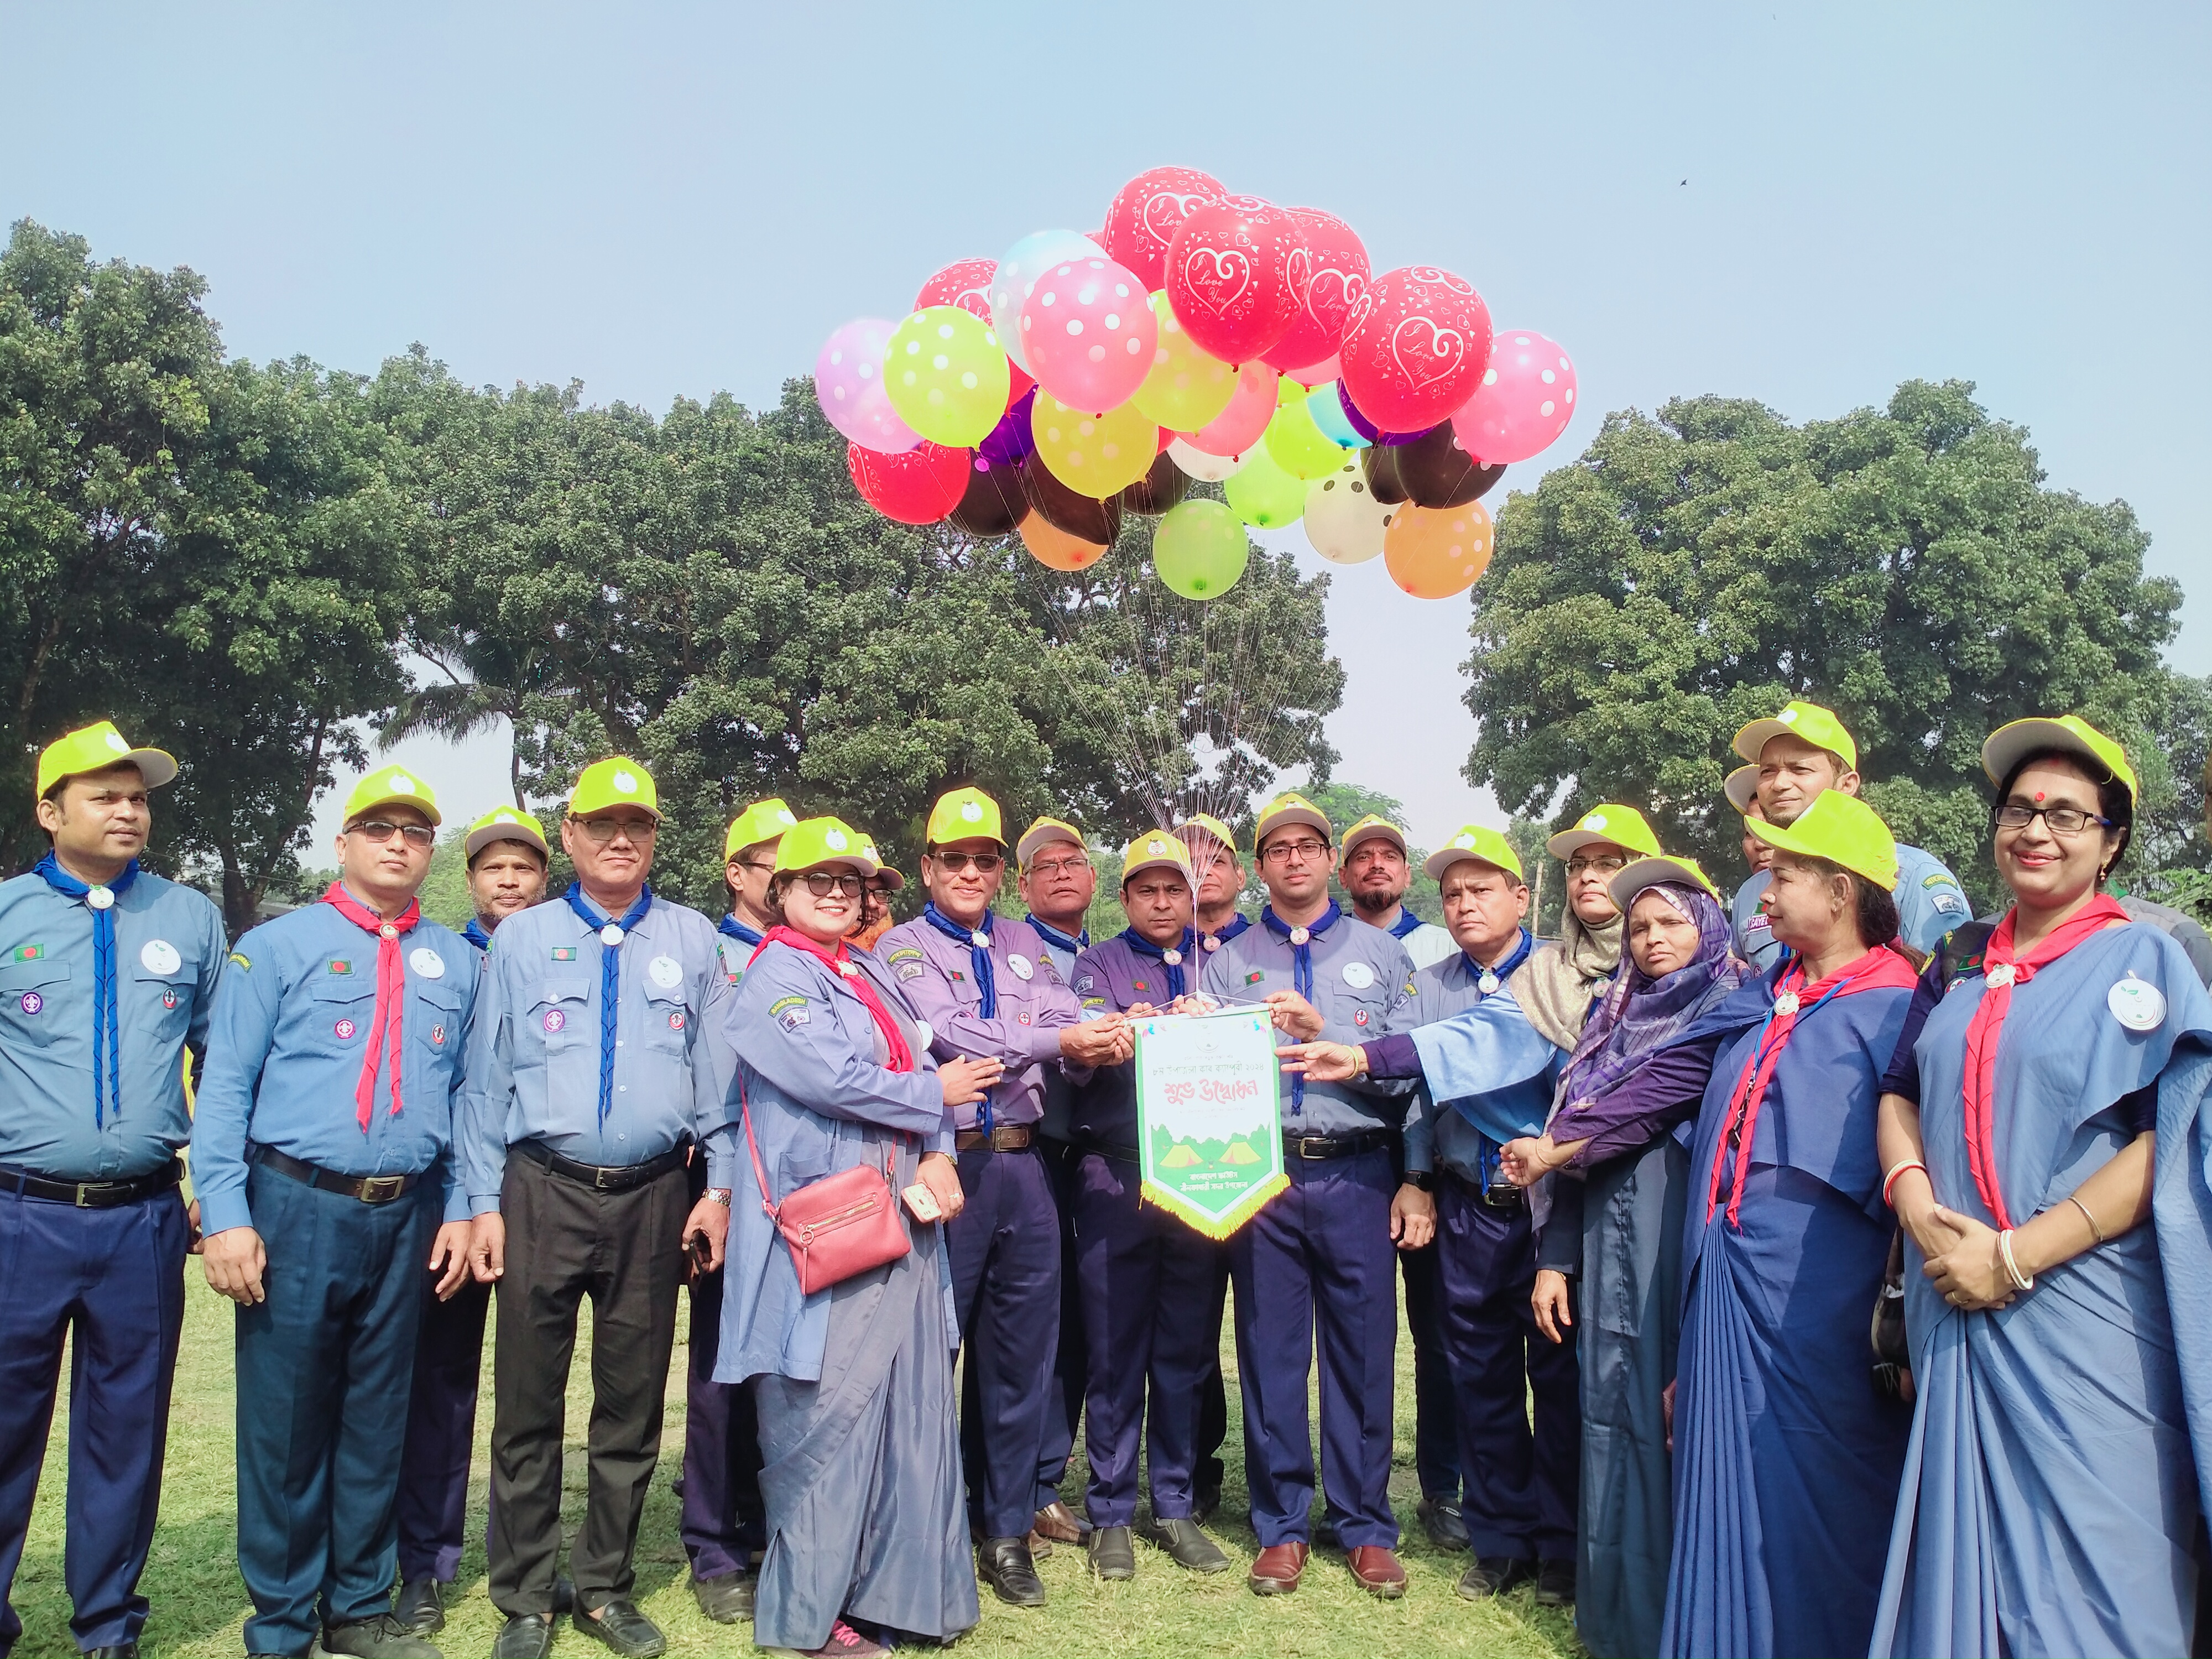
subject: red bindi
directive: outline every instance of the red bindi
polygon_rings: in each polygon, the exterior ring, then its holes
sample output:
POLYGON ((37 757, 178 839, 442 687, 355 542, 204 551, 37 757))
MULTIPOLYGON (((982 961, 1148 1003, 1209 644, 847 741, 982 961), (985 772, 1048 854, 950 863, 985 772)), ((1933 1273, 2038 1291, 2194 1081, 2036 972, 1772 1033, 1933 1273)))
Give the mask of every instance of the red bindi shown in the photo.
POLYGON ((2034 793, 2034 799, 2039 802, 2045 799, 2045 792, 2039 791, 2034 793))

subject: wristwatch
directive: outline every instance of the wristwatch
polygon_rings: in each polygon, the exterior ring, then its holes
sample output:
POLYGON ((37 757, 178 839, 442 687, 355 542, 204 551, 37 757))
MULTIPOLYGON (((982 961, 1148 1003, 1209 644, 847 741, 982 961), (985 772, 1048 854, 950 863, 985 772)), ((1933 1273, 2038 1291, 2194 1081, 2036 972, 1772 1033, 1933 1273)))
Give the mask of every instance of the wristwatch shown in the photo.
POLYGON ((731 1189, 726 1188, 709 1188, 702 1195, 708 1200, 726 1208, 730 1207, 732 1198, 731 1189))
POLYGON ((1435 1183, 1432 1171, 1408 1170, 1402 1176, 1402 1182, 1425 1192, 1433 1192, 1435 1183))

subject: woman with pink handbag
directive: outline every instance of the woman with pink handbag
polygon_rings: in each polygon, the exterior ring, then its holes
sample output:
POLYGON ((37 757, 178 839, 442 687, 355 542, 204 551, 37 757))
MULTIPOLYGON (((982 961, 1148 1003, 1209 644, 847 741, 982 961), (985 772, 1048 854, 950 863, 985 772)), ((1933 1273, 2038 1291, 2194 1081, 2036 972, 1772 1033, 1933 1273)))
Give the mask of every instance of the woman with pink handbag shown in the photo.
POLYGON ((951 1360, 957 1338, 940 1224, 961 1206, 949 1108, 980 1098, 1001 1070, 995 1061, 932 1060, 929 1031, 883 963, 845 944, 878 863, 870 839, 833 817, 814 817, 784 832, 767 899, 780 923, 768 932, 729 1007, 726 1036, 738 1056, 729 1133, 747 1143, 732 1202, 717 1382, 750 1383, 758 1412, 767 1533, 754 1616, 755 1643, 768 1652, 861 1658, 889 1650, 855 1624, 943 1641, 971 1627, 981 1615, 967 1542, 951 1360))

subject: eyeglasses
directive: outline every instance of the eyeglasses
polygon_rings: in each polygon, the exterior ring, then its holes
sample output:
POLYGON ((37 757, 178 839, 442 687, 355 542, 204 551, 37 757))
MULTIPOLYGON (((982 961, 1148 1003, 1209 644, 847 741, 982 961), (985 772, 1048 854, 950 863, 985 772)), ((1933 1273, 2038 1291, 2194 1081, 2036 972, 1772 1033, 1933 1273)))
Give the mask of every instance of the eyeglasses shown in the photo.
POLYGON ((409 846, 418 849, 430 848, 434 844, 436 832, 434 827, 425 824, 402 824, 383 820, 369 820, 352 825, 349 832, 362 836, 374 842, 388 843, 395 833, 402 836, 409 846))
POLYGON ((657 836, 658 823, 648 818, 573 817, 569 819, 594 846, 605 846, 611 842, 619 832, 635 842, 650 842, 657 836))
POLYGON ((1328 843, 1316 840, 1300 840, 1294 842, 1278 842, 1270 843, 1263 855, 1267 860, 1275 862, 1303 861, 1326 858, 1331 849, 1328 843))
POLYGON ((1625 869, 1627 860, 1618 857, 1605 857, 1595 859, 1572 858, 1566 862, 1565 869, 1569 880, 1577 879, 1589 873, 1609 878, 1625 869))
POLYGON ((999 853, 969 853, 947 851, 935 853, 930 855, 937 866, 947 873, 957 874, 968 869, 971 864, 980 874, 988 876, 999 873, 1006 864, 1005 855, 999 853))
POLYGON ((2112 820, 2076 808, 2061 806, 2041 808, 2008 803, 1996 808, 1993 816, 1996 826, 2007 829, 2024 829, 2039 816, 2051 832, 2063 836, 2080 836, 2092 827, 2110 828, 2112 820))
POLYGON ((741 868, 773 874, 775 866, 772 861, 734 860, 731 861, 741 868))
POLYGON ((865 890, 866 878, 854 872, 835 873, 825 872, 811 872, 805 878, 808 890, 816 899, 835 896, 847 897, 859 896, 865 890))
POLYGON ((1040 861, 1031 863, 1029 872, 1032 878, 1055 878, 1071 874, 1089 868, 1088 860, 1080 859, 1059 859, 1048 862, 1040 861))

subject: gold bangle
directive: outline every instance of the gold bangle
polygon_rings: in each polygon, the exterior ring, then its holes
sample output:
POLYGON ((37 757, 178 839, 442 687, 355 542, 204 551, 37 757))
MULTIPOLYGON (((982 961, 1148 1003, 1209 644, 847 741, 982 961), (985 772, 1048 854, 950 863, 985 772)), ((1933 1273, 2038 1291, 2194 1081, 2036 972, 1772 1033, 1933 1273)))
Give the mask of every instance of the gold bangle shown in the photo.
POLYGON ((2094 1215, 2077 1196, 2069 1194, 2067 1200, 2075 1206, 2089 1226, 2098 1247, 2107 1242, 2106 1235, 2094 1215))

